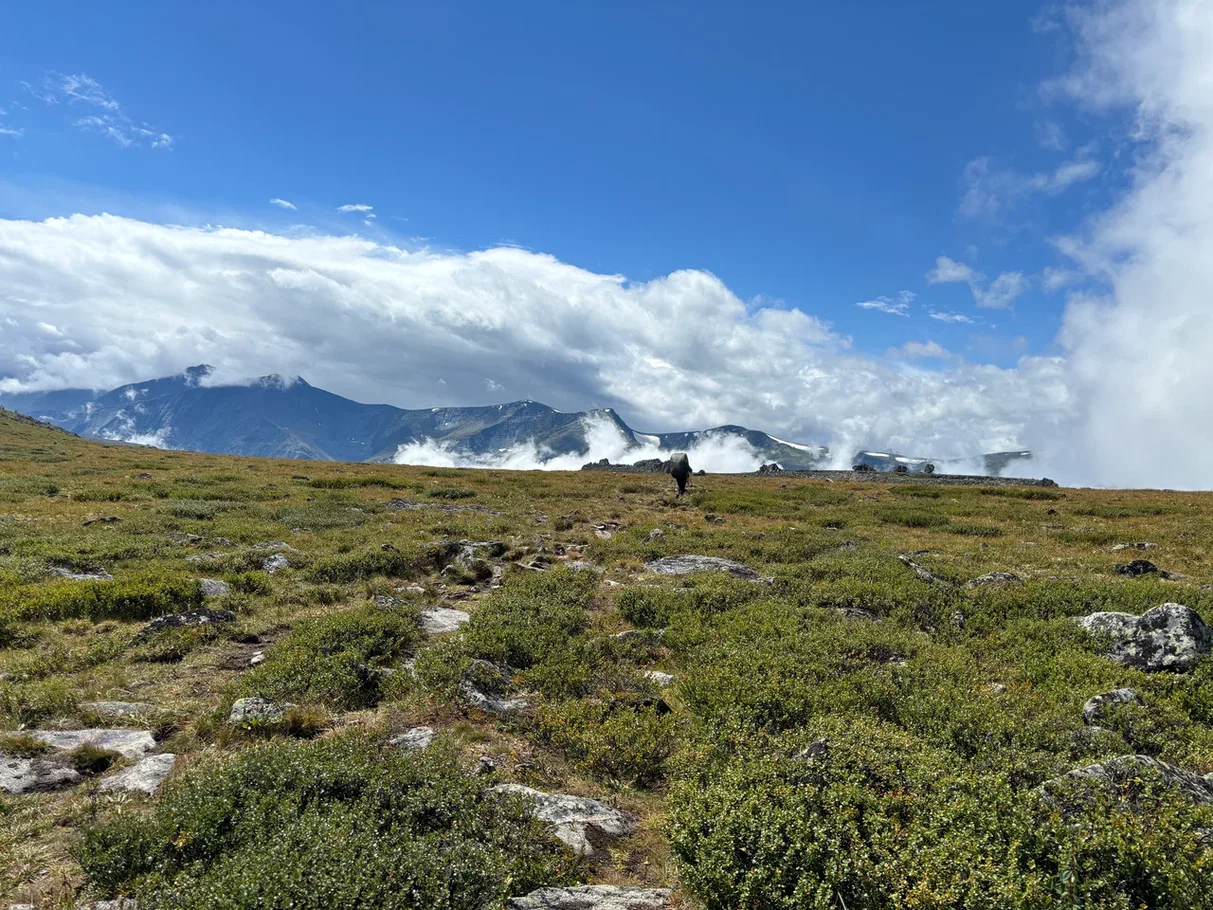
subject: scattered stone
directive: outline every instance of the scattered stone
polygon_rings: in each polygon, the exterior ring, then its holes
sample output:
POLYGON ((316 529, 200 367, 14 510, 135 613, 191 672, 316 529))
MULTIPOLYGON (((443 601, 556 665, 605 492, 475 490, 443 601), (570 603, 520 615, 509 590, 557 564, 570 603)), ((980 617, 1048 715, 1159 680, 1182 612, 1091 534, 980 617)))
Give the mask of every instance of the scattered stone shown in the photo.
POLYGON ((195 564, 202 563, 210 563, 219 561, 227 557, 229 554, 225 552, 213 552, 190 556, 185 559, 186 562, 195 564))
POLYGON ((1213 630, 1189 607, 1175 603, 1166 603, 1148 611, 1140 617, 1121 612, 1099 612, 1074 620, 1089 633, 1110 639, 1111 647, 1106 655, 1115 662, 1149 672, 1169 670, 1179 672, 1190 670, 1200 658, 1213 648, 1213 630))
POLYGON ((601 539, 609 540, 614 536, 614 532, 618 525, 608 524, 600 524, 594 526, 595 536, 601 539))
POLYGON ((227 596, 230 592, 230 587, 225 581, 214 579, 205 578, 200 580, 201 591, 204 598, 215 598, 227 596))
POLYGON ((1138 559, 1123 565, 1117 565, 1114 570, 1116 574, 1137 577, 1148 574, 1154 574, 1160 571, 1156 565, 1147 560, 1142 559, 1138 559))
POLYGON ((169 541, 174 544, 179 545, 193 545, 203 542, 205 538, 198 535, 187 533, 180 533, 169 536, 169 541))
POLYGON ((121 523, 123 519, 116 516, 105 516, 86 520, 82 524, 85 528, 96 524, 112 524, 121 523))
POLYGON ((150 473, 144 472, 133 474, 133 479, 139 479, 144 480, 149 479, 153 479, 153 475, 150 473))
POLYGON ((421 510, 436 510, 450 513, 465 512, 472 512, 489 515, 499 515, 500 512, 481 505, 459 505, 437 502, 419 502, 403 499, 393 499, 384 504, 387 509, 414 511, 421 510))
POLYGON ((665 535, 665 531, 659 528, 654 528, 647 534, 646 540, 651 542, 663 538, 665 535))
POLYGON ((666 688, 670 686, 674 683, 676 678, 671 674, 656 670, 642 670, 641 675, 646 678, 655 683, 662 688, 666 688))
POLYGON ((660 646, 664 637, 664 629, 635 629, 626 630, 613 634, 612 638, 622 644, 634 644, 644 646, 660 646))
POLYGON ((1158 545, 1152 542, 1130 542, 1113 545, 1107 549, 1111 552, 1116 552, 1128 550, 1146 551, 1156 549, 1158 545))
POLYGON ((761 464, 757 472, 760 475, 778 474, 784 471, 778 463, 761 464))
POLYGON ((820 760, 828 757, 829 749, 829 745, 827 739, 818 739, 813 741, 807 746, 797 751, 793 757, 798 760, 805 761, 820 760))
POLYGON ((622 812, 594 799, 560 794, 549 794, 518 784, 503 784, 492 788, 489 792, 520 796, 533 804, 533 813, 536 818, 552 826, 556 837, 567 845, 576 853, 583 856, 591 854, 594 849, 589 834, 617 837, 630 835, 634 830, 634 823, 622 812))
POLYGON ((955 631, 963 631, 966 626, 966 618, 962 611, 953 611, 951 618, 951 623, 955 631))
POLYGON ((1007 691, 1007 687, 1005 684, 998 682, 988 684, 987 689, 993 694, 1003 694, 1007 691))
POLYGON ((235 545, 232 541, 224 537, 211 538, 211 543, 216 546, 227 547, 234 547, 235 545))
POLYGON ((131 717, 143 714, 149 714, 158 712, 159 708, 153 704, 115 701, 82 702, 78 708, 95 714, 107 717, 131 717))
POLYGON ((151 732, 144 730, 118 729, 83 729, 62 731, 40 730, 30 731, 29 735, 57 750, 70 750, 86 744, 110 751, 116 752, 129 759, 135 759, 156 749, 157 745, 151 732))
POLYGON ((704 515, 704 520, 709 523, 718 524, 723 524, 725 520, 724 518, 713 513, 708 513, 704 515))
POLYGON ((500 715, 508 715, 523 710, 528 707, 529 702, 523 698, 507 698, 486 694, 467 682, 463 682, 460 687, 460 695, 469 705, 489 713, 500 715))
POLYGON ((943 582, 927 570, 912 560, 909 555, 901 554, 897 558, 909 567, 922 580, 930 584, 938 584, 943 582))
POLYGON ((239 699, 233 703, 229 716, 229 723, 243 723, 251 721, 270 723, 276 723, 282 720, 287 710, 296 706, 290 703, 279 705, 262 698, 253 696, 239 699))
POLYGON ((584 560, 574 560, 564 564, 569 568, 575 571, 585 571, 602 572, 603 569, 591 562, 584 560))
POLYGON ((149 796, 155 793, 174 768, 177 755, 170 754, 148 755, 135 764, 103 780, 99 786, 99 791, 141 792, 149 796))
POLYGON ((74 769, 58 765, 41 757, 25 758, 0 754, 0 791, 15 795, 37 791, 51 790, 78 783, 82 776, 74 769))
POLYGON ((993 585, 1001 585, 1006 586, 1024 584, 1023 579, 1013 573, 1001 572, 991 572, 973 579, 966 583, 964 587, 969 589, 993 585))
POLYGON ((1082 715, 1085 724, 1091 725, 1105 712, 1116 705, 1132 703, 1143 705, 1143 701, 1135 690, 1130 688, 1120 688, 1090 698, 1083 706, 1082 715))
POLYGON ((187 626, 234 621, 236 617, 235 613, 229 610, 212 609, 203 607, 199 609, 177 614, 169 614, 155 618, 144 627, 139 634, 143 636, 163 631, 167 629, 179 628, 187 626))
POLYGON ((264 651, 259 650, 253 653, 250 657, 249 662, 249 666, 252 667, 259 665, 265 661, 264 651))
POLYGON ((491 758, 487 756, 481 756, 478 760, 476 767, 474 771, 474 776, 481 777, 490 775, 494 773, 498 770, 495 761, 491 758))
POLYGON ((75 567, 59 565, 49 566, 49 574, 69 580, 78 581, 113 581, 113 576, 101 568, 87 568, 77 571, 75 567))
POLYGON ((420 617, 421 629, 428 634, 443 634, 453 632, 470 619, 470 615, 465 611, 441 607, 429 607, 422 611, 420 617))
POLYGON ((672 907, 672 892, 668 889, 605 885, 589 885, 565 888, 540 888, 523 897, 511 898, 507 904, 507 910, 665 910, 672 907))
POLYGON ((852 606, 835 607, 836 612, 845 619, 878 623, 882 621, 879 615, 873 612, 863 608, 852 606))
POLYGON ((384 608, 393 606, 398 603, 397 599, 386 595, 375 595, 373 599, 374 604, 378 607, 384 608))
POLYGON ((136 899, 132 898, 121 897, 116 899, 106 900, 102 900, 78 905, 77 910, 137 910, 138 905, 136 899))
POLYGON ((433 728, 426 726, 418 726, 389 740, 389 745, 398 747, 408 750, 421 750, 427 748, 434 740, 436 733, 433 728))
POLYGON ((274 574, 290 566, 290 562, 285 553, 279 552, 273 555, 264 561, 262 567, 267 574, 274 574))
POLYGON ((1140 789, 1139 780, 1143 777, 1156 777, 1169 788, 1181 794, 1197 805, 1213 806, 1213 780, 1146 755, 1124 755, 1099 763, 1073 770, 1059 778, 1054 778, 1041 786, 1047 795, 1052 787, 1068 779, 1086 781, 1130 801, 1132 792, 1140 789))
POLYGON ((736 561, 716 557, 696 555, 681 555, 661 558, 650 563, 645 567, 648 571, 664 575, 680 575, 706 571, 722 571, 741 579, 756 581, 762 578, 755 570, 736 561))
POLYGON ((421 595, 426 594, 424 586, 413 584, 415 585, 408 585, 395 589, 400 592, 421 595))

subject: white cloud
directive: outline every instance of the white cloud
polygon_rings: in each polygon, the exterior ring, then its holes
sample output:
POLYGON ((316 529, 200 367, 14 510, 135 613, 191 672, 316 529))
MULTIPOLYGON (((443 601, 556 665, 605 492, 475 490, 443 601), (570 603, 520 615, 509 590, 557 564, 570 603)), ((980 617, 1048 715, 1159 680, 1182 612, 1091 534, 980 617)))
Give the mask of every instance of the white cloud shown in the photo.
POLYGON ((984 308, 1008 308, 1018 296, 1022 295, 1028 289, 1028 280, 1021 272, 1005 272, 998 275, 985 290, 976 285, 971 286, 976 306, 984 308))
POLYGON ((944 360, 951 359, 953 355, 935 341, 921 342, 911 341, 904 344, 899 350, 903 356, 918 359, 939 359, 944 360))
POLYGON ((363 203, 357 203, 355 204, 345 204, 338 207, 337 211, 341 213, 366 213, 372 211, 373 206, 363 203))
POLYGON ((933 310, 928 313, 930 318, 947 323, 970 324, 974 324, 977 322, 971 317, 963 313, 944 311, 935 311, 933 310))
POLYGON ((495 393, 504 391, 504 386, 489 378, 485 378, 484 383, 486 390, 490 393, 495 393))
POLYGON ((277 197, 269 199, 269 204, 288 210, 294 211, 298 208, 290 201, 277 197))
POLYGON ((654 431, 743 423, 798 442, 830 444, 837 452, 877 445, 947 456, 1033 444, 1041 427, 1054 423, 1072 407, 1060 359, 1027 357, 1014 370, 968 363, 943 371, 907 372, 881 358, 860 357, 823 319, 785 306, 750 307, 710 273, 685 269, 644 282, 591 272, 541 254, 508 247, 467 253, 404 250, 368 239, 160 225, 120 217, 79 215, 40 222, 0 220, 0 316, 19 323, 0 335, 0 389, 116 386, 207 362, 217 365, 216 381, 277 372, 359 399, 413 406, 495 403, 484 377, 518 397, 531 397, 567 411, 610 405, 634 426, 654 431), (32 325, 37 320, 65 327, 71 339, 51 339, 32 325))
POLYGON ((939 256, 936 260, 936 267, 925 275, 929 283, 970 282, 981 279, 982 275, 964 263, 958 262, 946 256, 939 256))
POLYGON ((1079 283, 1083 280, 1082 274, 1076 270, 1063 268, 1047 267, 1041 273, 1041 283, 1045 290, 1053 291, 1079 283))
POLYGON ((75 119, 72 124, 82 130, 99 133, 124 148, 147 145, 154 149, 170 150, 174 145, 175 137, 145 122, 137 122, 128 115, 120 103, 95 80, 85 74, 63 74, 52 71, 45 76, 40 86, 22 83, 32 96, 48 105, 65 104, 71 106, 78 105, 97 109, 96 113, 75 119))
MULTIPOLYGON (((1088 157, 1080 157, 1064 162, 1051 171, 1024 174, 995 167, 990 157, 984 156, 972 160, 967 164, 961 180, 963 193, 959 206, 960 214, 970 218, 996 221, 1033 195, 1057 196, 1077 183, 1093 179, 1102 171, 1102 165, 1088 157)), ((1080 152, 1089 153, 1093 149, 1085 148, 1080 152)))
POLYGON ((0 126, 0 135, 18 138, 22 137, 24 134, 24 128, 12 128, 0 126))
POLYGON ((912 291, 902 290, 895 297, 881 296, 871 300, 856 303, 855 305, 860 308, 904 317, 908 317, 910 304, 917 297, 912 291))
POLYGON ((1035 125, 1035 134, 1037 143, 1041 148, 1051 151, 1064 151, 1068 146, 1068 138, 1063 127, 1054 120, 1038 121, 1035 125))

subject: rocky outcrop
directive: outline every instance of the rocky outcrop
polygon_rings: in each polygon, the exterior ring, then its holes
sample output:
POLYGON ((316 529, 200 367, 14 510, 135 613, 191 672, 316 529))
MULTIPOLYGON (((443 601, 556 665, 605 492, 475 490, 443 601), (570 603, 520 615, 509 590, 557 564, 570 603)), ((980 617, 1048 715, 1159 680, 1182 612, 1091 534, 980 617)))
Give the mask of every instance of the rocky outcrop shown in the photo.
POLYGON ((461 610, 439 607, 430 607, 423 610, 420 615, 420 622, 422 631, 428 634, 443 634, 453 632, 470 619, 470 614, 461 610))
POLYGON ((200 580, 200 586, 203 597, 208 599, 226 596, 230 593, 230 587, 225 581, 214 579, 205 578, 200 580))
POLYGON ((74 784, 81 780, 81 776, 75 769, 61 765, 42 757, 27 758, 0 754, 0 791, 15 795, 56 789, 74 784))
POLYGON ((518 784, 503 784, 492 788, 489 792, 520 797, 531 803, 533 816, 553 827, 554 835, 579 855, 589 855, 595 850, 591 839, 599 836, 620 837, 632 834, 635 827, 631 819, 622 812, 594 799, 561 794, 549 794, 518 784))
POLYGON ((966 583, 964 587, 970 589, 988 586, 1006 586, 1023 584, 1023 579, 1013 573, 999 572, 992 572, 975 578, 966 583))
POLYGON ((460 686, 460 695, 465 702, 474 707, 487 712, 499 715, 508 715, 526 709, 530 703, 524 698, 517 697, 511 698, 485 693, 469 683, 465 682, 460 686))
POLYGON ((126 729, 81 729, 79 730, 41 730, 29 731, 28 735, 57 750, 71 750, 83 745, 89 745, 109 751, 116 752, 128 759, 136 759, 156 749, 157 745, 151 731, 126 729))
POLYGON ((147 755, 131 767, 122 770, 102 781, 97 789, 103 792, 132 792, 153 795, 173 770, 177 757, 172 754, 147 755))
POLYGON ((1139 791, 1142 783, 1153 780, 1178 793, 1197 805, 1213 806, 1213 780, 1146 755, 1126 755, 1071 771, 1042 785, 1044 793, 1049 796, 1065 781, 1078 781, 1087 783, 1131 803, 1135 793, 1139 791))
POLYGON ((262 565, 263 571, 272 575, 290 567, 290 560, 286 553, 282 552, 277 552, 265 560, 262 565))
POLYGON ((80 568, 68 565, 51 565, 48 570, 52 575, 72 581, 113 581, 113 576, 103 569, 94 567, 80 568))
POLYGON ((285 715, 286 711, 296 706, 290 703, 280 705, 262 698, 253 696, 239 699, 234 702, 229 713, 229 722, 237 724, 246 722, 277 723, 281 721, 285 715))
POLYGON ((761 580, 761 576, 753 569, 736 561, 717 557, 694 555, 682 555, 661 558, 647 564, 646 569, 652 573, 667 575, 679 575, 710 571, 722 571, 741 579, 756 581, 761 580))
POLYGON ((229 610, 204 608, 176 614, 170 614, 158 617, 149 622, 140 632, 142 636, 153 634, 164 630, 211 623, 232 622, 236 617, 235 613, 229 610))
POLYGON ((1117 705, 1130 704, 1130 703, 1140 705, 1144 704, 1137 692, 1130 688, 1120 688, 1092 697, 1085 702, 1082 712, 1084 723, 1089 725, 1094 723, 1105 713, 1117 705))
POLYGON ((1186 606, 1174 603, 1167 603, 1148 611, 1140 617, 1121 612, 1100 612, 1077 618, 1076 622, 1090 634, 1109 641, 1110 645, 1107 656, 1118 663, 1149 672, 1168 671, 1183 672, 1191 669, 1213 646, 1213 631, 1196 613, 1186 606))
POLYGON ((671 674, 656 670, 640 670, 642 676, 662 688, 667 688, 675 683, 675 677, 671 674))
POLYGON ((507 910, 666 910, 673 906, 671 902, 672 894, 669 889, 599 885, 563 888, 541 888, 523 897, 512 898, 507 904, 507 910))
POLYGON ((426 749, 433 741, 436 734, 433 728, 426 726, 420 726, 411 729, 389 740, 389 745, 411 751, 426 749))

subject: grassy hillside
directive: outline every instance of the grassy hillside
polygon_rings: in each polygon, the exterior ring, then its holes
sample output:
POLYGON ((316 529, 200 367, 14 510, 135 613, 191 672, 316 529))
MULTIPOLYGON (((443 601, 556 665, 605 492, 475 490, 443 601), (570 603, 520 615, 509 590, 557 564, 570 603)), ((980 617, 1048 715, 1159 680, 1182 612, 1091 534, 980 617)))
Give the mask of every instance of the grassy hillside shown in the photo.
POLYGON ((700 476, 680 501, 666 476, 495 472, 248 459, 101 445, 0 412, 0 754, 79 775, 74 782, 0 797, 0 901, 69 907, 79 900, 138 894, 141 907, 498 907, 540 885, 585 882, 673 886, 680 908, 1208 907, 1213 889, 1213 809, 1142 772, 1108 787, 1042 783, 1122 754, 1145 754, 1200 776, 1213 770, 1213 656, 1184 673, 1147 673, 1114 663, 1071 619, 1103 609, 1134 613, 1177 601, 1213 620, 1211 495, 700 476), (531 815, 526 798, 489 792, 505 782, 598 800, 635 822, 632 834, 589 833, 587 855, 577 856, 531 815), (37 734, 85 728, 150 731, 157 754, 178 756, 170 777, 154 797, 104 788, 139 759, 94 746, 54 751, 37 734), (726 557, 756 570, 757 579, 711 571, 672 577, 645 569, 653 559, 687 554, 726 557), (207 608, 235 618, 155 631, 151 618, 207 608), (1087 699, 1126 686, 1139 696, 1084 723, 1087 699), (282 713, 230 721, 233 702, 252 696, 277 704, 282 713), (1142 557, 1181 577, 1117 575, 1114 567, 1142 557), (436 633, 434 606, 471 614, 457 632, 436 633), (429 747, 413 749, 396 737, 422 725, 437 733, 429 747), (966 587, 989 572, 1014 572, 1018 581, 966 587), (136 704, 119 717, 101 702, 136 704), (1149 541, 1149 551, 1111 548, 1149 541))

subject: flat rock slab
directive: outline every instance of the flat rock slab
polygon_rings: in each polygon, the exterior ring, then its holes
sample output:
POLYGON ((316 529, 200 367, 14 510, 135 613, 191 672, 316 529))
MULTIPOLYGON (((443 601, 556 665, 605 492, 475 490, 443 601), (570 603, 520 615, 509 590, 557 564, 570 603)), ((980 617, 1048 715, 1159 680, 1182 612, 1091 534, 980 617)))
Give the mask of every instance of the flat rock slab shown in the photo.
POLYGON ((40 757, 27 758, 5 755, 0 755, 0 791, 15 795, 31 792, 51 790, 77 783, 82 776, 72 768, 59 766, 40 757))
POLYGON ((1106 656, 1115 662, 1148 672, 1169 671, 1182 672, 1192 669, 1199 660, 1213 648, 1213 631, 1196 613, 1186 606, 1174 603, 1166 603, 1150 610, 1140 616, 1117 612, 1099 612, 1074 620, 1089 633, 1108 640, 1111 644, 1106 656))
POLYGON ((174 768, 176 755, 171 754, 147 755, 132 766, 122 770, 102 781, 98 790, 108 792, 139 792, 150 796, 155 793, 174 768))
POLYGON ((672 894, 669 889, 599 885, 564 888, 540 888, 523 897, 511 898, 507 904, 507 910, 665 910, 672 907, 672 894))
POLYGON ((486 694, 465 681, 460 687, 460 696, 470 705, 486 712, 501 715, 508 715, 526 709, 529 703, 525 698, 509 698, 486 694))
POLYGON ((129 759, 136 759, 158 748, 152 732, 144 730, 116 729, 83 729, 79 730, 49 731, 30 731, 29 735, 55 749, 62 750, 70 750, 86 744, 118 753, 129 759))
POLYGON ((389 745, 409 750, 419 750, 427 748, 434 740, 436 733, 433 728, 426 726, 420 726, 411 729, 389 740, 389 745))
POLYGON ((77 571, 73 568, 61 566, 53 566, 48 569, 52 575, 74 581, 112 581, 114 576, 101 569, 88 569, 77 571))
POLYGON ((230 586, 222 580, 205 578, 200 580, 200 585, 203 597, 208 599, 226 596, 230 593, 230 586))
POLYGON ((116 701, 81 702, 78 708, 106 717, 131 717, 143 714, 155 713, 159 711, 158 707, 153 704, 116 701))
POLYGON ((754 569, 735 561, 717 557, 694 555, 681 555, 661 558, 647 564, 646 569, 651 572, 666 575, 681 575, 709 571, 721 571, 741 579, 757 581, 762 578, 754 569))
POLYGON ((589 836, 591 832, 612 837, 631 835, 635 827, 631 819, 622 812, 594 799, 561 794, 549 794, 518 784, 503 784, 492 788, 489 792, 520 796, 533 804, 532 814, 538 819, 552 826, 555 836, 579 855, 590 855, 594 849, 589 836))
POLYGON ((1013 573, 999 572, 993 572, 974 578, 965 584, 966 588, 975 588, 987 586, 1006 586, 1023 584, 1023 579, 1013 573))
POLYGON ((464 611, 441 607, 431 607, 423 610, 420 615, 420 622, 422 631, 428 634, 443 634, 455 631, 470 619, 470 614, 464 611))

